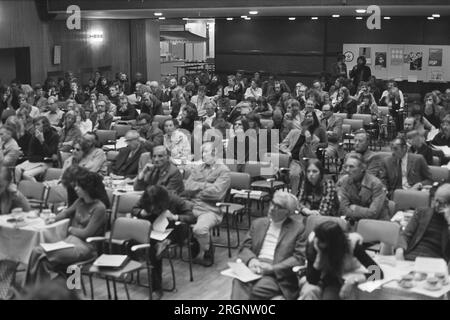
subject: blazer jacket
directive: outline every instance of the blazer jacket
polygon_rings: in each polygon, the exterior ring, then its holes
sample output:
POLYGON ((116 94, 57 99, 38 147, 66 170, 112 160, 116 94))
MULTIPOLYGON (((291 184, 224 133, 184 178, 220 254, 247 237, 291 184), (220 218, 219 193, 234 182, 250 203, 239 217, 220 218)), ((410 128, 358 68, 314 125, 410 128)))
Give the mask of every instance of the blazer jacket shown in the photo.
POLYGON ((342 141, 342 133, 343 119, 334 115, 332 115, 328 120, 328 125, 326 125, 326 123, 327 119, 323 118, 320 123, 327 132, 331 132, 333 133, 328 133, 328 142, 336 143, 342 141))
MULTIPOLYGON (((407 153, 407 175, 408 184, 412 186, 417 183, 428 184, 432 184, 432 178, 430 170, 425 160, 422 155, 407 153)), ((384 159, 383 164, 381 176, 382 181, 386 187, 389 193, 393 193, 397 186, 402 184, 402 177, 398 175, 397 165, 397 161, 391 156, 384 159)))
POLYGON ((173 164, 169 162, 168 166, 158 173, 158 177, 153 177, 157 173, 157 169, 158 168, 154 167, 148 171, 145 175, 143 180, 136 179, 134 185, 134 190, 138 191, 143 190, 148 186, 151 185, 152 180, 155 179, 157 184, 165 187, 176 194, 181 194, 184 190, 184 186, 183 177, 181 173, 178 168, 173 164))
MULTIPOLYGON (((279 284, 284 297, 289 300, 296 299, 299 293, 299 288, 297 276, 292 270, 292 267, 305 264, 305 252, 306 238, 305 227, 303 223, 289 216, 283 223, 275 250, 273 263, 274 275, 279 284)), ((270 224, 269 218, 265 217, 254 220, 250 229, 243 242, 239 251, 238 257, 247 265, 254 258, 258 258, 268 229, 270 224)))
POLYGON ((112 172, 117 175, 132 177, 136 176, 138 173, 138 169, 139 161, 141 154, 146 151, 142 145, 133 155, 130 159, 128 159, 131 150, 127 147, 120 149, 115 161, 112 167, 112 172))
MULTIPOLYGON (((403 248, 405 255, 412 251, 418 244, 422 239, 425 234, 434 212, 432 208, 418 208, 414 214, 406 227, 402 232, 400 236, 397 248, 403 248)), ((450 261, 450 225, 442 235, 442 255, 444 259, 448 262, 450 261)))

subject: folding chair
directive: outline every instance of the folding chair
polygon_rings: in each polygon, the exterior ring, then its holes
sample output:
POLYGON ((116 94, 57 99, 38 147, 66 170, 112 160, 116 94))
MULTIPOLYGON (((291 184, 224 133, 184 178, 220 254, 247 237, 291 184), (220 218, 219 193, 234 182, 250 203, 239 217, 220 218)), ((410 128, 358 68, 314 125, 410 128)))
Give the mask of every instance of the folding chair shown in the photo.
POLYGON ((31 207, 41 210, 47 206, 47 199, 48 195, 47 188, 43 183, 23 180, 18 183, 18 190, 27 198, 29 202, 31 207))
POLYGON ((61 178, 63 171, 61 168, 48 168, 44 175, 44 181, 58 180, 61 178))
POLYGON ((429 166, 430 171, 432 176, 432 180, 435 182, 448 182, 449 180, 449 169, 445 167, 433 166, 429 166))
POLYGON ((269 165, 273 167, 273 176, 267 179, 263 180, 258 180, 251 183, 252 188, 264 190, 268 190, 271 196, 276 190, 286 188, 289 184, 285 181, 281 181, 282 179, 286 180, 286 176, 285 174, 289 172, 290 156, 286 154, 276 153, 266 153, 263 158, 263 162, 269 163, 269 165), (278 168, 274 167, 274 163, 278 163, 278 168))
POLYGON ((381 243, 380 254, 392 255, 393 248, 397 245, 400 233, 400 225, 394 222, 377 220, 369 219, 360 219, 357 224, 356 232, 362 236, 364 243, 371 243, 376 242, 381 243))
POLYGON ((343 124, 344 125, 350 125, 350 127, 351 133, 348 133, 343 135, 344 141, 348 139, 347 146, 347 151, 349 151, 353 148, 350 147, 353 145, 352 141, 354 137, 354 132, 355 132, 360 129, 363 129, 364 125, 363 124, 363 120, 359 119, 344 119, 343 124))
POLYGON ((102 147, 105 145, 112 145, 114 146, 114 150, 116 149, 117 131, 115 130, 97 130, 95 131, 98 137, 99 142, 99 146, 102 147))
POLYGON ((127 124, 115 124, 112 129, 115 131, 116 131, 116 137, 119 138, 125 136, 126 133, 132 129, 132 126, 127 124))
POLYGON ((393 201, 395 204, 395 208, 396 212, 402 210, 410 210, 410 209, 414 210, 421 207, 428 207, 429 203, 429 194, 430 193, 416 190, 408 190, 396 189, 393 194, 393 201))
POLYGON ((56 185, 58 186, 48 187, 47 206, 53 211, 51 212, 56 212, 56 208, 57 208, 62 205, 64 206, 67 205, 68 200, 67 196, 67 192, 66 188, 61 185, 56 185))
MULTIPOLYGON (((230 191, 224 200, 227 202, 219 202, 215 205, 220 208, 226 226, 227 236, 227 244, 225 245, 218 243, 214 243, 215 246, 228 248, 229 257, 231 258, 231 249, 235 249, 239 247, 240 243, 240 238, 238 224, 238 216, 247 213, 249 226, 250 228, 251 220, 249 211, 250 197, 250 183, 251 179, 249 173, 244 173, 230 172, 231 180, 230 191), (230 214, 232 219, 231 224, 231 228, 235 227, 237 238, 237 242, 235 246, 231 245, 230 234, 230 224, 229 220, 230 214), (236 196, 235 199, 242 199, 245 204, 240 204, 231 202, 237 194, 247 197, 244 199, 236 196), (231 190, 234 190, 241 193, 232 193, 231 190)), ((218 227, 213 230, 213 235, 215 230, 219 230, 218 227)), ((217 235, 221 235, 219 231, 217 235)))
MULTIPOLYGON (((102 237, 93 237, 86 240, 88 243, 103 242, 108 241, 109 249, 110 254, 114 252, 113 245, 120 245, 121 252, 125 252, 128 256, 132 253, 144 250, 144 262, 133 260, 128 261, 124 266, 118 269, 114 269, 100 268, 94 265, 90 266, 88 273, 91 275, 96 275, 104 278, 107 284, 108 298, 111 299, 111 295, 109 281, 112 281, 113 285, 115 299, 118 299, 117 293, 116 282, 122 282, 126 292, 127 299, 130 299, 127 283, 127 276, 134 274, 138 275, 141 270, 146 270, 148 279, 149 299, 152 300, 152 294, 151 271, 152 267, 149 258, 151 223, 146 220, 140 219, 118 218, 115 222, 109 239, 102 237), (126 247, 130 244, 130 240, 139 244, 133 245, 130 252, 127 252, 126 247)), ((91 290, 93 292, 92 283, 91 290)))

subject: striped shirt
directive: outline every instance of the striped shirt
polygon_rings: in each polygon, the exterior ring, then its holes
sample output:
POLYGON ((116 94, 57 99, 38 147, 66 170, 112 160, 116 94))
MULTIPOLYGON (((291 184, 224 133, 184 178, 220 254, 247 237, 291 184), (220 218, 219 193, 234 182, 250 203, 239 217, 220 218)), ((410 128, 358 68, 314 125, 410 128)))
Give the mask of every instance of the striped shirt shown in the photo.
POLYGON ((284 220, 276 223, 271 220, 270 224, 265 237, 258 259, 272 263, 274 259, 274 255, 280 233, 281 233, 281 228, 284 220))

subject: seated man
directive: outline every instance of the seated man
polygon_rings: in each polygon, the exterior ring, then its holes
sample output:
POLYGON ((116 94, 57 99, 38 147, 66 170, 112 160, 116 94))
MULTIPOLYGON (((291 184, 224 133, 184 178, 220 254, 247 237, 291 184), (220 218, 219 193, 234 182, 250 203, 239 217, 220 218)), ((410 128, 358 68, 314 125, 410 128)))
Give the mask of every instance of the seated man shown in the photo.
POLYGON ((408 117, 404 119, 403 129, 403 133, 406 134, 411 131, 414 130, 415 124, 415 118, 413 117, 408 117))
POLYGON ((189 178, 185 181, 185 191, 181 194, 190 199, 194 204, 193 213, 198 220, 193 229, 194 235, 198 242, 200 248, 198 256, 193 261, 206 266, 211 266, 213 262, 213 246, 210 246, 210 242, 209 233, 211 228, 221 223, 222 219, 221 211, 216 205, 217 202, 223 201, 231 183, 230 171, 228 167, 222 163, 218 163, 218 158, 216 154, 216 149, 213 142, 206 142, 202 147, 203 164, 192 168, 189 178))
POLYGON ((345 216, 349 221, 356 221, 360 219, 366 219, 387 220, 389 216, 388 205, 385 188, 381 181, 367 171, 366 166, 362 159, 361 155, 355 153, 351 153, 347 155, 344 168, 346 174, 338 181, 338 197, 340 201, 340 214, 345 216))
POLYGON ((297 275, 292 271, 292 267, 302 265, 306 262, 304 257, 306 238, 304 225, 298 220, 291 218, 297 207, 297 199, 291 194, 285 191, 278 190, 274 194, 268 213, 269 217, 260 218, 254 221, 249 232, 243 242, 237 257, 255 273, 262 275, 262 278, 250 283, 244 283, 234 278, 231 299, 235 300, 267 300, 279 295, 288 300, 296 299, 299 292, 299 286, 297 275))
POLYGON ((134 178, 138 173, 138 169, 139 159, 141 155, 145 150, 139 140, 139 133, 134 130, 129 130, 125 135, 125 140, 127 144, 127 147, 120 149, 115 161, 111 168, 111 171, 114 175, 130 177, 134 178))
POLYGON ((323 118, 320 123, 325 129, 327 133, 328 141, 328 146, 325 151, 325 155, 330 158, 334 158, 340 155, 338 152, 340 148, 338 143, 342 142, 342 131, 343 119, 340 117, 336 117, 333 113, 331 105, 327 104, 322 106, 323 118))
POLYGON ((425 141, 425 137, 422 135, 416 130, 411 130, 413 131, 408 132, 406 136, 409 146, 410 144, 409 152, 415 154, 422 155, 426 161, 428 165, 433 165, 433 152, 431 148, 427 145, 425 141))
POLYGON ((370 139, 370 135, 366 131, 362 129, 357 131, 354 138, 354 151, 362 156, 363 161, 366 166, 366 171, 371 174, 379 178, 381 174, 382 160, 377 154, 369 149, 370 139))
POLYGON ((448 114, 442 119, 441 123, 441 127, 440 131, 434 138, 431 142, 432 145, 441 146, 446 146, 450 147, 450 114, 448 114))
POLYGON ((428 185, 432 183, 432 178, 430 170, 423 156, 407 152, 407 147, 405 139, 401 138, 395 138, 391 145, 392 155, 384 159, 382 169, 381 180, 386 187, 390 198, 396 189, 414 189, 418 190, 422 189, 423 185, 428 185))
POLYGON ((143 142, 144 148, 148 151, 152 151, 154 147, 159 145, 163 145, 164 137, 162 130, 152 124, 152 118, 149 114, 141 113, 137 119, 136 126, 135 126, 140 135, 140 140, 142 144, 143 142))
POLYGON ((152 185, 160 185, 179 195, 184 191, 184 186, 183 177, 178 168, 174 164, 170 162, 170 158, 168 150, 163 146, 155 146, 153 149, 153 153, 152 157, 153 163, 148 162, 138 175, 134 183, 134 190, 138 191, 143 190, 152 185))
POLYGON ((14 167, 22 153, 20 148, 16 141, 13 137, 15 134, 15 128, 9 125, 6 125, 0 128, 0 163, 7 167, 14 167))
POLYGON ((50 97, 47 101, 48 109, 48 111, 42 114, 45 116, 49 119, 50 123, 53 127, 58 127, 60 124, 64 116, 64 112, 60 110, 55 98, 54 97, 50 97))
POLYGON ((439 187, 436 191, 432 208, 421 208, 417 209, 406 227, 401 234, 396 251, 396 258, 402 260, 415 260, 416 257, 424 257, 443 258, 448 263, 450 260, 450 184, 447 183, 439 187))
POLYGON ((155 185, 148 187, 141 198, 137 207, 143 209, 138 213, 138 218, 149 220, 152 224, 162 214, 169 222, 168 228, 174 229, 166 239, 159 242, 155 240, 151 240, 150 254, 150 258, 153 269, 152 272, 153 299, 159 300, 163 296, 162 285, 162 254, 167 246, 172 243, 183 244, 188 235, 188 224, 195 224, 195 218, 192 211, 192 203, 182 199, 176 195, 170 192, 162 186, 155 185), (185 224, 176 224, 177 221, 185 222, 185 224))

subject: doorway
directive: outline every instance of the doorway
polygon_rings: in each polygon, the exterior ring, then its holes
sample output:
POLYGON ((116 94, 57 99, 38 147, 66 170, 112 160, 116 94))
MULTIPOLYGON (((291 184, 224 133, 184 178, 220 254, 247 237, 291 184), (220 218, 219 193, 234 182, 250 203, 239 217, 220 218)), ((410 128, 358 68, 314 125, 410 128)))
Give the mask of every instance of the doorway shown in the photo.
POLYGON ((0 83, 9 84, 11 80, 16 79, 25 84, 31 84, 31 74, 30 51, 30 47, 21 47, 19 48, 14 48, 0 49, 0 83))

